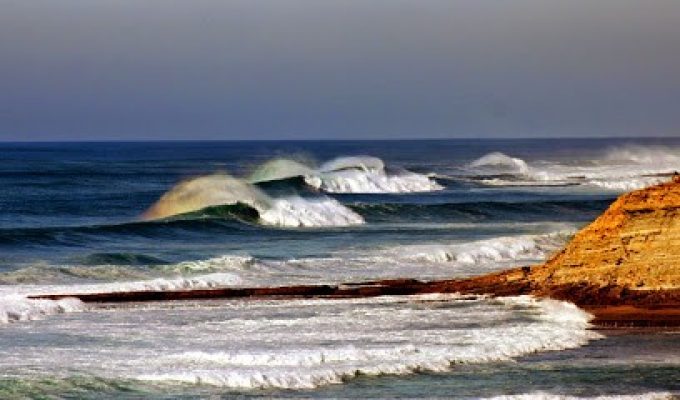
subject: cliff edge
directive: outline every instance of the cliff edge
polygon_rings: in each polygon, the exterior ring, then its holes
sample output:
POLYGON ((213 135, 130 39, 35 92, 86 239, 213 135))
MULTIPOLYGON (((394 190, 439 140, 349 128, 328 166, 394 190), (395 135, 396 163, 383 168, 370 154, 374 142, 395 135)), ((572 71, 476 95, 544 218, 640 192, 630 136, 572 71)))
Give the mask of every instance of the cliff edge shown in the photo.
POLYGON ((631 290, 663 290, 680 288, 680 176, 675 176, 672 181, 622 195, 596 220, 578 232, 565 248, 541 266, 532 268, 528 277, 531 281, 548 286, 582 283, 600 286, 612 285, 631 290))
POLYGON ((595 314, 599 325, 680 326, 680 176, 675 176, 671 181, 622 195, 597 219, 577 233, 565 248, 549 259, 545 264, 531 267, 520 268, 447 284, 447 291, 459 287, 460 291, 501 295, 529 294, 571 301, 595 314))

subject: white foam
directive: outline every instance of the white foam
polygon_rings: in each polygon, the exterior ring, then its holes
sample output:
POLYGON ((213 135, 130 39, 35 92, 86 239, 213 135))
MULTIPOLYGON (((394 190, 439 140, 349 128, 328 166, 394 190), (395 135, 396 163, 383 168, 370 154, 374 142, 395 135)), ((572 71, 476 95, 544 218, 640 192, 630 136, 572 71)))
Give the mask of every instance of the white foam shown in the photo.
POLYGON ((294 196, 280 199, 274 199, 270 208, 261 211, 260 218, 263 224, 286 227, 339 227, 363 224, 365 221, 360 215, 333 199, 325 197, 321 198, 306 199, 301 197, 294 196))
POLYGON ((307 176, 304 179, 307 184, 319 190, 331 193, 401 193, 428 192, 444 189, 434 179, 428 176, 411 172, 403 172, 398 174, 390 175, 386 174, 383 170, 350 170, 352 169, 307 176))
POLYGON ((308 257, 279 260, 255 258, 247 255, 225 255, 203 260, 188 261, 173 265, 159 267, 162 271, 186 274, 227 271, 239 278, 225 284, 244 286, 262 286, 304 284, 335 284, 352 281, 411 277, 416 276, 421 279, 444 279, 477 275, 509 267, 540 262, 562 247, 575 231, 570 229, 546 234, 506 236, 468 242, 392 246, 381 249, 344 249, 322 257, 308 257))
POLYGON ((165 194, 145 213, 145 217, 151 219, 161 218, 197 210, 212 206, 234 204, 241 202, 250 205, 258 211, 262 224, 284 227, 315 227, 346 226, 362 224, 364 220, 361 216, 337 201, 328 197, 310 198, 304 198, 297 196, 281 198, 271 198, 250 183, 224 174, 216 174, 197 178, 180 183, 165 194))
POLYGON ((186 289, 204 289, 236 285, 240 283, 241 279, 236 274, 220 272, 203 275, 187 277, 169 278, 160 278, 149 280, 138 281, 87 285, 78 285, 78 292, 116 292, 139 291, 168 291, 186 289))
MULTIPOLYGON (((36 366, 25 373, 40 376, 69 367, 70 372, 112 379, 136 379, 159 382, 181 382, 238 389, 276 388, 303 389, 344 382, 358 375, 401 375, 427 371, 447 372, 453 364, 507 361, 529 353, 575 348, 601 336, 588 329, 590 316, 567 302, 535 299, 527 296, 501 299, 450 294, 417 295, 357 299, 308 299, 247 301, 243 300, 151 303, 99 309, 64 320, 57 318, 40 326, 40 332, 23 332, 25 342, 39 345, 13 346, 3 359, 3 370, 21 370, 24 365, 36 366), (68 337, 77 331, 83 340, 43 344, 42 337, 68 337)), ((41 312, 14 312, 12 319, 26 319, 30 316, 81 309, 81 303, 34 301, 27 307, 25 299, 19 299, 23 307, 41 312)), ((4 352, 11 345, 0 344, 4 352)))
POLYGON ((74 298, 67 298, 58 300, 36 299, 30 299, 24 296, 18 295, 5 295, 0 297, 0 323, 6 323, 20 321, 26 321, 39 319, 45 316, 70 312, 81 311, 85 309, 85 305, 79 300, 74 298))
POLYGON ((166 271, 185 273, 208 272, 231 270, 241 270, 255 263, 256 261, 253 257, 245 255, 224 255, 203 260, 189 261, 181 262, 173 265, 163 266, 162 269, 166 271))
POLYGON ((530 165, 523 160, 495 152, 486 155, 468 165, 471 172, 482 176, 478 178, 481 183, 493 186, 547 186, 576 185, 616 192, 635 190, 666 181, 674 171, 680 170, 680 150, 656 146, 625 146, 608 150, 593 159, 573 160, 563 164, 552 162, 537 162, 530 165))
POLYGON ((432 177, 404 170, 397 173, 386 173, 384 162, 379 158, 367 156, 348 156, 336 158, 327 162, 316 169, 294 160, 284 159, 276 159, 269 161, 258 168, 249 178, 251 182, 263 182, 300 176, 304 178, 306 184, 318 190, 330 193, 405 193, 434 191, 444 189, 432 177))
POLYGON ((609 190, 616 191, 628 191, 640 189, 646 187, 664 182, 669 179, 666 177, 636 177, 634 178, 629 178, 620 180, 604 179, 592 179, 587 182, 587 184, 609 190))
POLYGON ((345 249, 336 251, 324 257, 308 257, 296 259, 280 260, 257 259, 245 269, 237 273, 244 281, 244 285, 333 284, 381 279, 386 279, 416 277, 423 280, 459 278, 496 271, 506 268, 538 263, 562 247, 574 231, 572 229, 549 234, 509 236, 475 241, 416 245, 397 245, 379 249, 345 249))
POLYGON ((434 179, 428 176, 407 171, 394 174, 386 174, 384 162, 378 158, 365 156, 357 156, 353 157, 341 157, 325 163, 319 168, 318 173, 305 176, 305 183, 319 190, 331 193, 398 193, 426 192, 444 189, 434 179))
POLYGON ((560 248, 573 233, 572 231, 564 231, 555 233, 539 235, 524 235, 501 237, 458 244, 448 245, 424 245, 402 246, 398 248, 402 258, 414 260, 420 260, 430 262, 452 262, 475 265, 487 263, 541 259, 560 248))
MULTIPOLYGON (((385 297, 370 299, 297 301, 275 304, 274 314, 266 319, 229 320, 235 329, 244 329, 242 341, 228 349, 192 350, 167 354, 149 363, 154 372, 136 374, 137 379, 160 382, 179 382, 242 389, 267 388, 307 389, 324 385, 341 383, 358 375, 410 374, 417 372, 445 372, 455 363, 481 363, 510 360, 519 356, 539 351, 559 350, 581 346, 601 336, 587 329, 590 315, 567 303, 522 297, 495 300, 482 298, 463 300, 455 295, 437 295, 402 297, 385 297), (518 312, 527 313, 525 321, 506 325, 500 321, 518 312), (287 317, 290 308, 313 311, 311 316, 287 317), (478 326, 484 321, 494 322, 487 326, 478 326), (446 307, 450 303, 459 307, 446 307)), ((261 310, 252 310, 259 319, 261 310)))
POLYGON ((0 296, 21 296, 45 294, 64 294, 113 293, 136 291, 167 291, 187 289, 203 289, 234 286, 242 283, 242 279, 235 273, 220 272, 210 274, 171 278, 160 278, 144 280, 86 284, 58 285, 18 285, 4 286, 0 292, 0 296))

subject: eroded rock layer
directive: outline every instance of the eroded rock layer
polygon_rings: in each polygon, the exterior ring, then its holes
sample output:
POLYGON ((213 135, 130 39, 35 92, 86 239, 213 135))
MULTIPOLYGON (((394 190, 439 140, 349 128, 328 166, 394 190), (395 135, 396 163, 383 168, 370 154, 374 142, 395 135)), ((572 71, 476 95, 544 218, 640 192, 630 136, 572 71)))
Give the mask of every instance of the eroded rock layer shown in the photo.
POLYGON ((544 286, 552 286, 580 284, 584 283, 596 286, 616 286, 628 289, 641 289, 652 290, 680 288, 680 178, 676 177, 670 182, 622 195, 603 214, 587 227, 578 232, 569 244, 564 249, 542 266, 532 268, 529 279, 544 286))

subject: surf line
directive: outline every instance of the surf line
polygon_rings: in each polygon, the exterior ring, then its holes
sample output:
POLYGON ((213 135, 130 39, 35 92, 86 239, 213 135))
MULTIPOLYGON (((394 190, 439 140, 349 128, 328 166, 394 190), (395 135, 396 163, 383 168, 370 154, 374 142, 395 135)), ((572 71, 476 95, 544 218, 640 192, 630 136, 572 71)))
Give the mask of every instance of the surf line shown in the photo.
POLYGON ((371 297, 389 295, 410 295, 432 293, 431 287, 435 282, 427 282, 411 279, 395 279, 370 282, 354 283, 348 283, 336 285, 301 285, 269 287, 221 288, 174 290, 149 290, 114 292, 59 294, 43 294, 30 296, 28 298, 57 300, 65 298, 76 298, 86 303, 116 303, 162 301, 221 299, 232 299, 245 298, 252 299, 303 298, 350 298, 371 297))
POLYGON ((455 293, 474 296, 485 295, 494 297, 503 296, 531 295, 573 302, 594 316, 592 323, 597 327, 606 328, 655 327, 675 328, 680 327, 680 290, 629 290, 613 285, 603 287, 583 284, 537 287, 522 276, 529 272, 529 267, 524 267, 487 275, 458 280, 442 280, 424 281, 413 279, 393 279, 333 285, 301 285, 270 287, 196 289, 165 291, 158 290, 117 292, 44 294, 28 296, 33 299, 43 299, 58 300, 66 298, 76 298, 86 303, 101 304, 222 299, 267 300, 280 300, 300 298, 317 299, 333 299, 362 298, 382 296, 403 296, 439 293, 455 293))

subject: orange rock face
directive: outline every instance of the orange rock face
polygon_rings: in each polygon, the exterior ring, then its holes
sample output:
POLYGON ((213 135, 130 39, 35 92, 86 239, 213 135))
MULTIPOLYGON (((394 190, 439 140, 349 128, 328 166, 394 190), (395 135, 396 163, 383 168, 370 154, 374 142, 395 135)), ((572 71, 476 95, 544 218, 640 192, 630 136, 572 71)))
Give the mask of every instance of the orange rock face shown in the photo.
POLYGON ((664 290, 680 288, 680 177, 675 177, 672 181, 623 195, 612 204, 609 209, 587 227, 578 232, 569 244, 544 265, 532 268, 527 278, 537 286, 553 286, 584 283, 595 286, 616 286, 628 289, 664 290))

